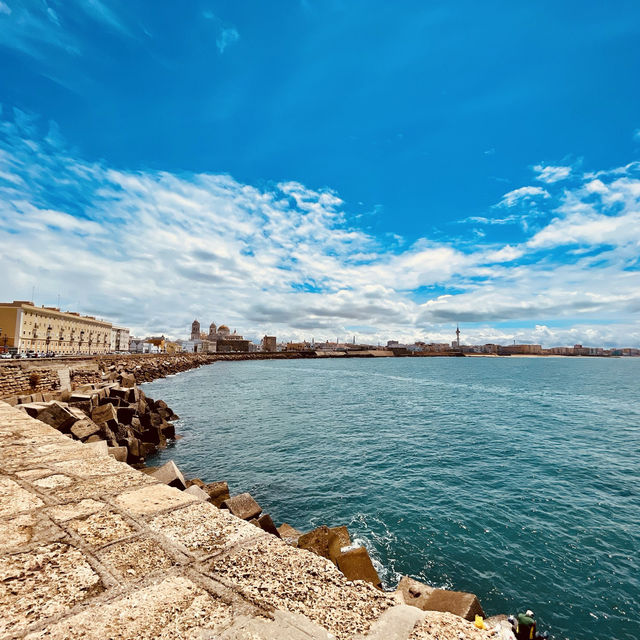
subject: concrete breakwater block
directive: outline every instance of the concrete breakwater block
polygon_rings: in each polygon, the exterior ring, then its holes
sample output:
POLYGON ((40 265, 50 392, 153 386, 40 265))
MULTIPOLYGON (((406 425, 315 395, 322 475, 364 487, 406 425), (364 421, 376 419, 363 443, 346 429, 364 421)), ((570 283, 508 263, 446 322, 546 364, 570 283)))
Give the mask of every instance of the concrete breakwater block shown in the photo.
POLYGON ((225 500, 222 504, 220 508, 229 510, 234 515, 244 520, 250 520, 259 516, 262 511, 262 509, 249 493, 243 493, 225 500))
POLYGON ((435 611, 451 613, 470 621, 475 620, 476 614, 484 617, 484 613, 477 597, 471 593, 433 588, 420 582, 403 575, 397 590, 406 604, 416 607, 425 611, 435 611))
POLYGON ((208 493, 198 486, 194 484, 187 488, 185 492, 195 497, 199 500, 205 502, 209 501, 209 497, 208 493))
POLYGON ((292 546, 296 547, 299 537, 304 534, 300 531, 286 523, 284 523, 279 527, 277 529, 281 538, 288 544, 292 546))
POLYGON ((70 409, 58 402, 54 401, 45 406, 43 410, 38 413, 37 418, 43 422, 62 432, 68 432, 72 426, 78 419, 70 410, 70 409))
POLYGON ((181 490, 185 490, 187 487, 184 477, 173 461, 169 461, 152 473, 151 476, 163 483, 181 490))
POLYGON ((306 549, 331 560, 337 565, 337 559, 341 552, 342 548, 351 545, 351 540, 347 528, 343 526, 331 528, 323 525, 307 533, 299 535, 297 542, 298 548, 306 549))
POLYGON ((101 429, 99 425, 98 425, 90 419, 86 418, 81 418, 71 426, 71 432, 74 436, 76 438, 80 440, 84 440, 91 436, 99 433, 101 429))
POLYGON ((337 559, 337 565, 339 569, 345 576, 348 580, 362 580, 371 583, 379 589, 382 589, 381 581, 365 547, 358 547, 341 553, 337 559))
POLYGON ((114 447, 108 447, 108 454, 110 455, 118 461, 123 462, 127 462, 128 450, 126 446, 116 446, 114 447))

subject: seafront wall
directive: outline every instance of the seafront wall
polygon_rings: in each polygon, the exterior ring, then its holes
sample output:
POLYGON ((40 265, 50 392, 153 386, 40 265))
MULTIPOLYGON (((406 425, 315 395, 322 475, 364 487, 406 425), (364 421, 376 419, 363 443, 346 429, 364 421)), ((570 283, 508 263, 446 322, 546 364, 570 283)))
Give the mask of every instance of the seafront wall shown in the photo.
POLYGON ((295 547, 195 495, 175 488, 110 457, 103 442, 84 444, 0 401, 0 611, 0 639, 8 639, 198 638, 248 640, 330 640, 364 639, 431 640, 482 639, 493 635, 452 614, 427 611, 402 603, 401 594, 384 593, 366 582, 350 581, 328 560, 295 547))

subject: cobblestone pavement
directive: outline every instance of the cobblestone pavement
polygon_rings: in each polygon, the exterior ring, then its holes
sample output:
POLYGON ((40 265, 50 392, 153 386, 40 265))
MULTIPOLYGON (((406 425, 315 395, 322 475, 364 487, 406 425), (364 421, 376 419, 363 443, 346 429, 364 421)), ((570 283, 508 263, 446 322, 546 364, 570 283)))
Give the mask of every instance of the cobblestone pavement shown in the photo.
POLYGON ((89 446, 80 443, 0 401, 0 638, 128 639, 177 638, 242 640, 384 638, 464 638, 487 637, 464 620, 443 613, 432 619, 429 614, 409 606, 363 582, 348 582, 331 562, 306 551, 295 549, 248 523, 193 496, 160 483, 89 446), (432 635, 442 617, 456 628, 450 634, 432 635))

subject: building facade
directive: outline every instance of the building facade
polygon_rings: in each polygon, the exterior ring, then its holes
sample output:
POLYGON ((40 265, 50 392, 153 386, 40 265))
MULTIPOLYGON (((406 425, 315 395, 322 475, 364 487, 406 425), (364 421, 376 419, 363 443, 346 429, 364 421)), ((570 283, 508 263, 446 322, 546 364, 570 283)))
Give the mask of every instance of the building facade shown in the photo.
POLYGON ((111 330, 110 351, 116 353, 120 353, 129 352, 130 329, 113 326, 112 325, 111 330))
POLYGON ((111 349, 111 336, 112 324, 89 316, 82 316, 78 313, 61 311, 54 307, 36 307, 31 301, 14 301, 10 303, 0 303, 0 327, 2 331, 0 343, 8 349, 22 354, 31 353, 58 355, 91 354, 107 354, 111 349))
POLYGON ((273 352, 277 351, 277 342, 275 336, 267 336, 265 335, 262 340, 261 345, 261 350, 265 352, 273 352))

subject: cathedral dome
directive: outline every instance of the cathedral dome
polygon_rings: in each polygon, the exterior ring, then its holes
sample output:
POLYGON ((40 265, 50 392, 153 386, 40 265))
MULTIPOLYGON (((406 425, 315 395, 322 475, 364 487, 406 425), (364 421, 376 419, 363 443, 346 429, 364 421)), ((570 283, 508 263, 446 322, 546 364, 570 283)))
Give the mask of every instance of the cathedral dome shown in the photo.
POLYGON ((224 334, 228 334, 231 332, 230 331, 229 327, 223 324, 218 327, 218 333, 224 334))

